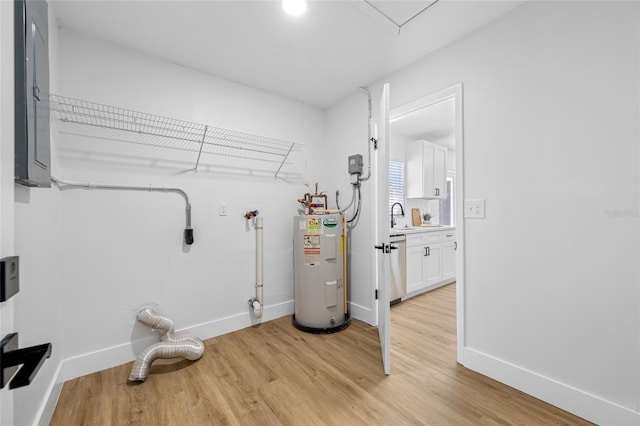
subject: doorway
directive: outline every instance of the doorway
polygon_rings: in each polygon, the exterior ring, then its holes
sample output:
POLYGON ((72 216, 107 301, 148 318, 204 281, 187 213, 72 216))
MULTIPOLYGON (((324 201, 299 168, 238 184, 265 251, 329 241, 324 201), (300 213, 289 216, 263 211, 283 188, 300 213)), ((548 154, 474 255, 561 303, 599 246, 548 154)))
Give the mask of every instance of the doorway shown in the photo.
POLYGON ((410 227, 414 225, 411 213, 413 209, 419 209, 421 216, 428 212, 435 224, 454 226, 456 231, 455 254, 457 361, 462 364, 462 358, 465 341, 464 318, 465 295, 464 276, 464 231, 463 208, 464 193, 463 148, 463 91, 462 82, 453 86, 390 110, 390 143, 389 160, 394 163, 406 163, 406 145, 417 140, 424 140, 446 148, 448 154, 446 164, 446 175, 447 197, 435 200, 419 199, 408 199, 404 196, 405 217, 403 225, 410 227))

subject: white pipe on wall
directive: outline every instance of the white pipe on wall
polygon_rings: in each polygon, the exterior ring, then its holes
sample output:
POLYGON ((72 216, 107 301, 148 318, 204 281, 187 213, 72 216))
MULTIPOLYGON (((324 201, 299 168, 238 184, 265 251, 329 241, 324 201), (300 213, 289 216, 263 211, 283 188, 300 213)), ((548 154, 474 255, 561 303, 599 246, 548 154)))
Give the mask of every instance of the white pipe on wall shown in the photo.
POLYGON ((193 244, 193 230, 191 226, 191 206, 187 193, 183 190, 179 188, 165 187, 143 186, 118 185, 106 184, 99 184, 88 182, 75 182, 65 181, 52 176, 51 181, 57 185, 62 190, 66 188, 98 189, 109 190, 145 191, 152 192, 177 193, 184 198, 186 205, 185 211, 186 219, 186 225, 184 233, 185 244, 193 244))
POLYGON ((255 317, 257 318, 261 318, 263 305, 263 217, 256 217, 256 295, 252 304, 255 317))

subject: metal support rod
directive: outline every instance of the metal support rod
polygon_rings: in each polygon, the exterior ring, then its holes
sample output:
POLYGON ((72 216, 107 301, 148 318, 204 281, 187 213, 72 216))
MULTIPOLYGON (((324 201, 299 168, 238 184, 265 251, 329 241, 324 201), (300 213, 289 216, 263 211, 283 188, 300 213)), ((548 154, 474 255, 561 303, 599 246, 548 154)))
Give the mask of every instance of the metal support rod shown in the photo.
POLYGON ((209 127, 205 125, 203 133, 200 147, 196 163, 195 168, 196 171, 198 168, 201 155, 205 140, 208 128, 209 127))
POLYGON ((295 143, 292 143, 290 147, 284 157, 282 161, 275 174, 274 179, 277 179, 279 173, 287 159, 289 155, 293 149, 295 145, 295 143))

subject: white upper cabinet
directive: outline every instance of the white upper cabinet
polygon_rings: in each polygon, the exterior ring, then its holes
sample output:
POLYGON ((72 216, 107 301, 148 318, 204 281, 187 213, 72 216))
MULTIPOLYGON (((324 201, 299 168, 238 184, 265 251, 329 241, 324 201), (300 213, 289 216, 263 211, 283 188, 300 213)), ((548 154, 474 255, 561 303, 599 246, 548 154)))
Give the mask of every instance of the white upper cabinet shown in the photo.
POLYGON ((407 184, 407 198, 438 199, 445 199, 447 195, 446 192, 446 172, 447 150, 444 146, 439 145, 423 140, 419 140, 407 144, 406 156, 407 184))

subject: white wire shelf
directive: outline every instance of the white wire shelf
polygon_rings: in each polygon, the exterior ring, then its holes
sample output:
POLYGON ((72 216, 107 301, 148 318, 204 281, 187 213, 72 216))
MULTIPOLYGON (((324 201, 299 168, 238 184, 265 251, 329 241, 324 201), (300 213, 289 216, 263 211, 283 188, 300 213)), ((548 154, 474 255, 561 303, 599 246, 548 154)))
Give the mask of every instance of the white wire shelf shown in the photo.
POLYGON ((302 145, 298 143, 171 118, 57 95, 50 94, 50 107, 65 126, 80 126, 91 129, 91 134, 95 137, 129 143, 153 146, 197 153, 193 170, 197 170, 203 155, 216 155, 272 163, 276 179, 285 164, 290 164, 288 160, 292 152, 301 151, 302 145))

